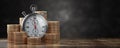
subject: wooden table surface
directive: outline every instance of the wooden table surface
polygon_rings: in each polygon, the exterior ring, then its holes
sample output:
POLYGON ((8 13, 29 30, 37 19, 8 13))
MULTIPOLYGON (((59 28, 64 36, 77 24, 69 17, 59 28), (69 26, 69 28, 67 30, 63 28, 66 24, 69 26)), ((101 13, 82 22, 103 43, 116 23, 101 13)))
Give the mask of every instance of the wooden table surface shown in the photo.
MULTIPOLYGON (((59 46, 61 48, 120 48, 120 39, 113 38, 115 39, 63 39, 60 41, 60 45, 56 45, 54 46, 59 46)), ((0 42, 0 48, 7 48, 7 39, 1 39, 0 42)))

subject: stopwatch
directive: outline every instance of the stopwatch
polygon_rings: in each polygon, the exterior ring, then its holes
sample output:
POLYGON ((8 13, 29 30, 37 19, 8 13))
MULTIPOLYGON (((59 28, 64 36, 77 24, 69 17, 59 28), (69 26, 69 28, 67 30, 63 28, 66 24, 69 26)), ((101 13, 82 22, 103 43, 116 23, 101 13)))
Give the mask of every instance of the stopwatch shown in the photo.
POLYGON ((47 30, 48 26, 47 20, 40 14, 36 13, 35 12, 36 8, 36 4, 35 6, 34 4, 30 6, 30 8, 32 12, 33 13, 27 14, 24 12, 21 13, 25 16, 22 23, 22 30, 26 32, 29 37, 43 37, 45 34, 47 30))

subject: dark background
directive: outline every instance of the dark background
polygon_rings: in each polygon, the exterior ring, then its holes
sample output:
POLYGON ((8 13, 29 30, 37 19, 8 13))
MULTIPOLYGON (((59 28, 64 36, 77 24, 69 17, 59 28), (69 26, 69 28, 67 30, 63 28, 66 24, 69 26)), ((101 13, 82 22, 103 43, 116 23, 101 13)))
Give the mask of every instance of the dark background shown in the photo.
POLYGON ((6 28, 7 26, 5 25, 10 24, 16 23, 15 24, 19 23, 18 20, 19 22, 19 17, 23 17, 23 15, 21 15, 22 10, 23 11, 26 11, 27 14, 31 12, 29 8, 30 5, 34 3, 35 4, 38 6, 38 10, 43 10, 48 11, 48 20, 59 20, 61 23, 61 38, 119 38, 120 36, 120 7, 119 3, 120 5, 120 0, 0 0, 0 38, 6 38, 7 36, 7 32, 6 28))

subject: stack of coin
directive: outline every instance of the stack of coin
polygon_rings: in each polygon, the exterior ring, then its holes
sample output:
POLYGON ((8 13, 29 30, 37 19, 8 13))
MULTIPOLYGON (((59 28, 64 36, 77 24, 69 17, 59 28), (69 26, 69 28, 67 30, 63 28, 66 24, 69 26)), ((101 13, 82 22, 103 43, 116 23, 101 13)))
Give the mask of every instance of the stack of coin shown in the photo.
POLYGON ((47 33, 56 33, 60 34, 60 22, 58 21, 48 21, 48 28, 47 33))
POLYGON ((24 32, 14 32, 14 44, 27 44, 27 34, 24 32))
POLYGON ((18 24, 7 24, 7 33, 8 43, 13 43, 14 41, 14 34, 13 36, 14 32, 19 32, 20 30, 20 25, 18 24))
POLYGON ((39 37, 28 37, 27 40, 27 44, 30 45, 40 45, 41 43, 41 38, 39 37))
POLYGON ((41 15, 46 19, 47 19, 47 11, 35 11, 35 13, 37 13, 41 15))
POLYGON ((45 44, 56 44, 60 43, 60 34, 52 33, 46 33, 44 37, 43 38, 45 44))
POLYGON ((21 28, 23 20, 25 18, 21 17, 19 18, 20 30, 21 32, 22 30, 22 26, 21 28))

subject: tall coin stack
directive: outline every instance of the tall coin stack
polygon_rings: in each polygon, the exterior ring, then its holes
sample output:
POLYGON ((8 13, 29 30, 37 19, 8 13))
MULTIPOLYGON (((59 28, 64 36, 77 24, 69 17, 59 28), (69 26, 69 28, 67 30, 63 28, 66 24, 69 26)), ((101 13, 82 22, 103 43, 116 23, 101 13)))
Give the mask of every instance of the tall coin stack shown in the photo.
POLYGON ((7 33, 8 37, 7 35, 8 41, 8 43, 13 43, 14 41, 14 34, 13 36, 14 32, 19 32, 20 31, 20 27, 19 29, 20 25, 18 24, 7 24, 7 33))
POLYGON ((18 24, 7 24, 7 34, 8 44, 8 48, 13 48, 14 47, 13 43, 14 45, 14 32, 19 32, 20 31, 20 27, 19 29, 20 25, 18 24))
POLYGON ((60 42, 60 25, 59 21, 48 21, 48 29, 44 37, 43 38, 45 44, 59 44, 60 42))

